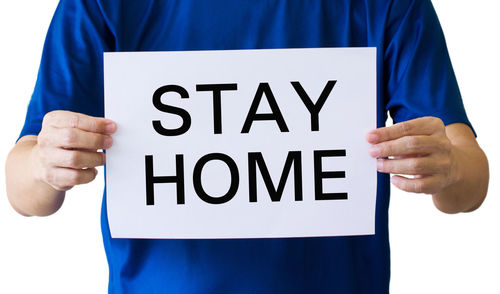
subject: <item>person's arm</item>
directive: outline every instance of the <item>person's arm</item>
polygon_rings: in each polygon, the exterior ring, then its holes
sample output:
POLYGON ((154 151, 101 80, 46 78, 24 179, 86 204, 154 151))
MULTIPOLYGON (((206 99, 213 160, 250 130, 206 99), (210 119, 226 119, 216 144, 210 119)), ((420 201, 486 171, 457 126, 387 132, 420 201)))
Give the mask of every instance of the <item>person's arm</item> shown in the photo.
POLYGON ((446 127, 439 118, 431 117, 425 117, 396 124, 392 126, 371 131, 367 135, 368 142, 372 144, 370 154, 377 159, 377 168, 379 172, 396 174, 391 178, 391 182, 400 189, 408 192, 432 194, 435 206, 441 211, 447 213, 469 212, 478 208, 486 197, 489 179, 489 172, 487 158, 479 146, 469 126, 459 123, 451 124, 446 127))
POLYGON ((9 154, 6 163, 6 179, 7 193, 10 203, 16 211, 25 216, 45 216, 55 213, 61 206, 64 200, 65 192, 74 186, 91 182, 98 175, 95 167, 105 164, 105 154, 97 150, 111 147, 112 141, 110 136, 116 129, 116 124, 109 120, 66 111, 54 111, 47 114, 44 118, 41 131, 38 136, 25 136, 20 139, 9 154))

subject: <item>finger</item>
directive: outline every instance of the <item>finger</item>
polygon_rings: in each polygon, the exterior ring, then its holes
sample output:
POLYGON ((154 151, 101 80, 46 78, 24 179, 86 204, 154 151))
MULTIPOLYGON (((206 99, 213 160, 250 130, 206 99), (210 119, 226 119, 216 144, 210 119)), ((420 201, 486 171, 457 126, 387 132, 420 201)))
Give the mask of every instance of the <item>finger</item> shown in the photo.
POLYGON ((439 145, 436 141, 435 137, 429 136, 408 136, 400 138, 390 141, 384 142, 370 146, 369 152, 372 157, 379 158, 397 156, 420 155, 424 155, 429 154, 437 150, 439 145))
POLYGON ((442 181, 439 176, 434 176, 415 178, 412 179, 401 176, 396 175, 391 178, 391 183, 395 185, 398 188, 402 190, 407 192, 418 193, 433 194, 437 193, 441 190, 443 186, 442 181))
POLYGON ((443 172, 446 172, 444 165, 440 161, 435 159, 431 157, 415 157, 417 158, 394 159, 377 159, 377 171, 384 173, 401 174, 410 175, 432 175, 443 172))
POLYGON ((53 145, 57 147, 88 150, 91 149, 106 149, 112 146, 113 141, 110 136, 96 133, 88 132, 75 128, 66 128, 62 129, 54 129, 53 140, 53 145))
POLYGON ((46 182, 57 190, 62 191, 66 191, 77 185, 84 184, 88 183, 94 180, 97 175, 97 169, 93 168, 85 169, 56 168, 55 168, 51 168, 51 169, 47 171, 44 177, 46 182))
POLYGON ((57 148, 55 148, 52 152, 49 160, 51 165, 57 167, 62 167, 76 169, 91 168, 103 165, 105 162, 105 154, 102 152, 92 152, 76 150, 68 150, 57 148))
POLYGON ((444 132, 444 125, 442 121, 438 118, 434 117, 423 117, 395 124, 394 126, 385 127, 370 131, 367 135, 367 141, 372 144, 376 144, 382 142, 393 140, 403 137, 407 136, 424 135, 431 135, 435 133, 440 131, 444 132))
POLYGON ((46 114, 44 118, 44 123, 57 128, 76 128, 85 131, 95 133, 108 134, 113 134, 116 130, 116 123, 108 119, 103 118, 99 117, 94 117, 79 113, 72 112, 66 111, 53 111, 46 114))

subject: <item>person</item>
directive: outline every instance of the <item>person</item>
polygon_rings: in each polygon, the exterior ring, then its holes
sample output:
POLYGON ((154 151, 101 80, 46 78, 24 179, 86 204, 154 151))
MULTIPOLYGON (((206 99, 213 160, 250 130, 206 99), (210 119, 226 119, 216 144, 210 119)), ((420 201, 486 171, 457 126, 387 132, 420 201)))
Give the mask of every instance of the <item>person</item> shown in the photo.
POLYGON ((440 26, 430 0, 383 0, 284 1, 262 0, 253 1, 191 0, 179 1, 61 0, 48 32, 36 85, 19 139, 9 155, 6 163, 7 195, 14 209, 25 216, 45 216, 55 213, 62 205, 66 192, 74 186, 91 182, 97 175, 95 167, 105 164, 105 154, 99 150, 111 147, 113 134, 119 126, 104 117, 102 53, 106 51, 150 51, 325 47, 377 47, 377 129, 366 134, 371 156, 377 158, 378 179, 376 214, 376 234, 371 236, 276 239, 195 240, 114 239, 110 237, 104 192, 101 223, 104 245, 110 269, 109 293, 388 293, 390 275, 388 227, 389 183, 408 192, 431 194, 436 208, 447 213, 469 212, 478 208, 486 196, 488 181, 487 159, 476 141, 474 132, 465 112, 440 26), (395 123, 384 128, 388 110, 395 123))

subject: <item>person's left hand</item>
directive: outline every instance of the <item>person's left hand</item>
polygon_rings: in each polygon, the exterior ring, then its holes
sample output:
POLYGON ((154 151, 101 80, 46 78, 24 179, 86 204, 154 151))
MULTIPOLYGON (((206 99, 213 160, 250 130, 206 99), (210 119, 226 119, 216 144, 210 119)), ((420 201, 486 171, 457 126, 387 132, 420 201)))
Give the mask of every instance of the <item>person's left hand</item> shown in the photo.
POLYGON ((423 117, 371 131, 367 135, 367 141, 371 144, 370 151, 371 156, 377 158, 377 168, 378 172, 397 174, 391 178, 391 182, 400 189, 408 192, 432 194, 438 193, 453 183, 455 175, 455 163, 452 145, 446 134, 444 123, 437 117, 423 117))

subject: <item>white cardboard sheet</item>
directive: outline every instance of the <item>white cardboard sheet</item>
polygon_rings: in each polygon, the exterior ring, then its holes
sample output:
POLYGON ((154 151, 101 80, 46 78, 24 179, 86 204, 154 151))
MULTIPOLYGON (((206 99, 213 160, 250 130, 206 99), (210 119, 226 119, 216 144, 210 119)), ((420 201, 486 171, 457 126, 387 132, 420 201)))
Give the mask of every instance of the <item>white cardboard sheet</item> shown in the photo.
POLYGON ((316 49, 289 49, 104 53, 105 115, 117 123, 118 129, 113 136, 114 144, 107 152, 106 177, 108 218, 112 237, 119 238, 260 238, 364 235, 375 233, 376 161, 369 156, 365 134, 376 127, 376 48, 320 48, 316 49), (314 105, 329 82, 334 84, 318 114, 318 130, 312 130, 312 115, 291 82, 298 82, 314 105), (179 178, 176 156, 181 155, 183 171, 183 204, 178 203, 178 183, 160 183, 169 176, 179 178), (237 90, 221 90, 219 109, 213 91, 197 91, 197 85, 229 84, 237 90), (176 130, 186 123, 185 112, 190 116, 189 128, 182 134, 165 136, 154 129, 153 120, 165 129, 176 130), (153 182, 154 203, 146 201, 147 156, 152 164, 149 175, 153 182), (290 151, 294 156, 281 193, 276 193, 290 151), (272 181, 271 193, 265 184, 266 172, 254 154, 260 154, 272 181), (326 152, 314 162, 315 151, 345 150, 345 157, 338 151, 326 152), (161 110, 152 103, 156 90, 160 98, 158 103, 168 108, 161 110), (214 110, 220 109, 220 129, 214 123, 214 110), (280 130, 276 105, 288 131, 280 130), (344 193, 345 198, 328 200, 330 193, 344 193), (241 132, 250 112, 250 128, 248 132, 241 132), (181 88, 190 96, 183 99, 178 91, 164 91, 181 88), (201 189, 195 190, 193 182, 198 182, 201 189), (259 106, 251 112, 252 103, 259 106), (323 185, 318 193, 318 181, 323 185), (296 193, 301 190, 302 200, 296 193), (193 171, 198 163, 198 172, 193 171))

